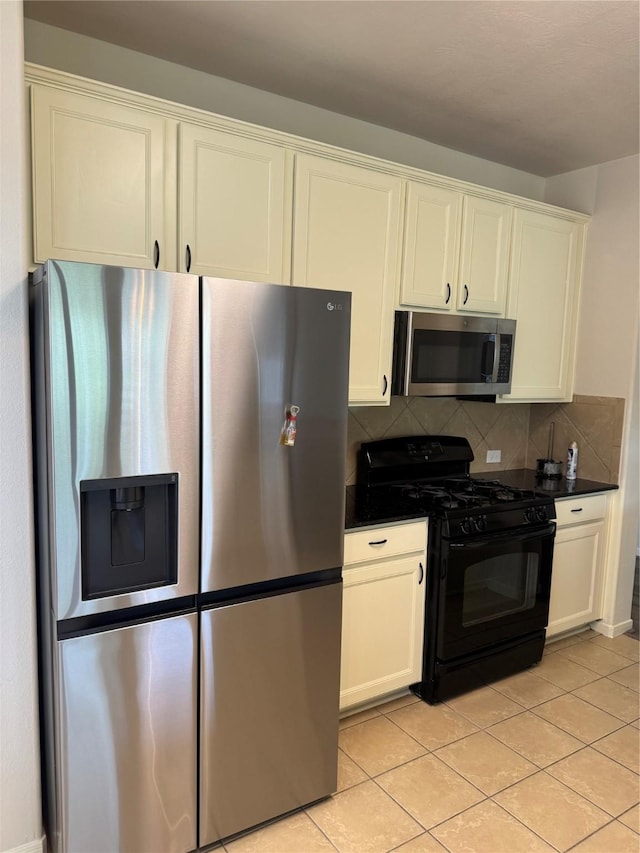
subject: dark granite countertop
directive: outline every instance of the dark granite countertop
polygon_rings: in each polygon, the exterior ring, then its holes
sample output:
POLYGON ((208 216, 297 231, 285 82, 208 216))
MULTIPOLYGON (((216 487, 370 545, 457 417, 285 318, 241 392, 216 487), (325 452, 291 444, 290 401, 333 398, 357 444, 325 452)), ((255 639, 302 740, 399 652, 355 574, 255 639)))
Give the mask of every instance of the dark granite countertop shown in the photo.
POLYGON ((346 495, 345 530, 357 528, 425 518, 424 510, 398 493, 397 499, 387 500, 387 493, 385 489, 385 499, 381 500, 374 490, 368 490, 353 486, 346 486, 346 495))
MULTIPOLYGON (((387 492, 384 500, 378 500, 373 490, 368 491, 354 486, 346 486, 346 497, 345 529, 349 530, 367 526, 372 526, 426 518, 424 511, 400 494, 390 502, 387 492)), ((506 485, 534 491, 545 496, 552 495, 555 499, 559 499, 617 489, 617 485, 579 478, 574 481, 568 481, 563 477, 556 480, 542 480, 536 477, 536 472, 532 469, 514 469, 498 471, 479 472, 472 475, 475 479, 498 480, 506 485)))
POLYGON ((498 480, 507 485, 518 488, 532 490, 539 494, 552 495, 554 499, 558 499, 581 495, 586 495, 599 492, 618 489, 618 485, 578 478, 574 481, 567 481, 563 475, 558 479, 539 479, 534 470, 522 468, 492 472, 479 472, 472 475, 475 479, 492 480, 498 480))

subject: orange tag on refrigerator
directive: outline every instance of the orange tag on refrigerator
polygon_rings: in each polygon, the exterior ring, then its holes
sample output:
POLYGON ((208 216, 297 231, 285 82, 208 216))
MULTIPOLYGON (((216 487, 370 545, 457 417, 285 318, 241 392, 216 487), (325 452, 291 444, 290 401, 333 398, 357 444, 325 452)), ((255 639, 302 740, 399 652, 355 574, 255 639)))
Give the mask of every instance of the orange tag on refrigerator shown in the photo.
POLYGON ((297 429, 297 416, 300 410, 299 406, 291 405, 286 411, 284 424, 281 432, 280 443, 286 446, 294 446, 295 444, 297 429))

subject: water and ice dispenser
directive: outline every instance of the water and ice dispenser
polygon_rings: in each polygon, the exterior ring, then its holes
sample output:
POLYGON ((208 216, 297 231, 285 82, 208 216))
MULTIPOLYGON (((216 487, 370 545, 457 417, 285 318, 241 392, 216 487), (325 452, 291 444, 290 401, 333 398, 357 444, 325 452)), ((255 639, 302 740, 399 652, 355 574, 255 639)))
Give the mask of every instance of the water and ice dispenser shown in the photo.
POLYGON ((120 594, 175 583, 177 578, 177 507, 178 475, 173 473, 165 475, 140 476, 82 481, 80 485, 81 501, 81 540, 82 598, 89 599, 120 594))

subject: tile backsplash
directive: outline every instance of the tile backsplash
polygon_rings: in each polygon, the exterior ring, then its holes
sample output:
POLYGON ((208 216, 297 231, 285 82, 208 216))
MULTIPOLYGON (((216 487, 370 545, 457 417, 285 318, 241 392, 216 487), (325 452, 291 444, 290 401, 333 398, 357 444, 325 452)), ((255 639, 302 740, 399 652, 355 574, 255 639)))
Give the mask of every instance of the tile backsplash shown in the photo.
POLYGON ((480 402, 462 401, 452 398, 392 397, 390 407, 352 407, 349 411, 347 463, 347 484, 355 484, 356 453, 362 441, 402 435, 439 434, 462 436, 468 439, 475 457, 470 469, 475 472, 525 467, 530 404, 496 404, 480 402), (501 462, 489 464, 485 462, 487 450, 502 450, 501 462))
POLYGON ((609 483, 618 483, 625 402, 623 398, 616 398, 575 395, 571 403, 531 405, 527 451, 527 467, 535 467, 537 458, 546 456, 550 424, 555 422, 554 459, 563 462, 564 474, 568 445, 575 440, 578 446, 578 477, 609 483))
POLYGON ((518 403, 498 404, 457 400, 453 398, 392 397, 390 407, 354 407, 349 409, 347 463, 347 484, 355 484, 356 454, 361 442, 384 437, 424 434, 447 434, 467 437, 476 458, 471 466, 472 473, 527 467, 535 469, 536 459, 546 455, 550 422, 555 422, 554 458, 565 463, 568 444, 575 440, 579 447, 578 476, 603 482, 618 483, 618 478, 624 407, 624 399, 575 395, 572 403, 554 404, 528 404, 518 403), (486 460, 487 450, 501 450, 501 463, 487 463, 486 460))

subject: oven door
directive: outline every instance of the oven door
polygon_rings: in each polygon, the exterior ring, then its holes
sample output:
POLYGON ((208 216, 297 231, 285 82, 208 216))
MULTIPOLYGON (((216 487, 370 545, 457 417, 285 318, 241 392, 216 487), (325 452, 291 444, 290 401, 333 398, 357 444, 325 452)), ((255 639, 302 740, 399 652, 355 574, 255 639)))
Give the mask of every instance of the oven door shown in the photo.
POLYGON ((436 657, 441 660, 448 660, 481 651, 496 644, 523 636, 546 627, 548 619, 555 523, 533 528, 522 529, 465 540, 443 540, 441 554, 436 657))

